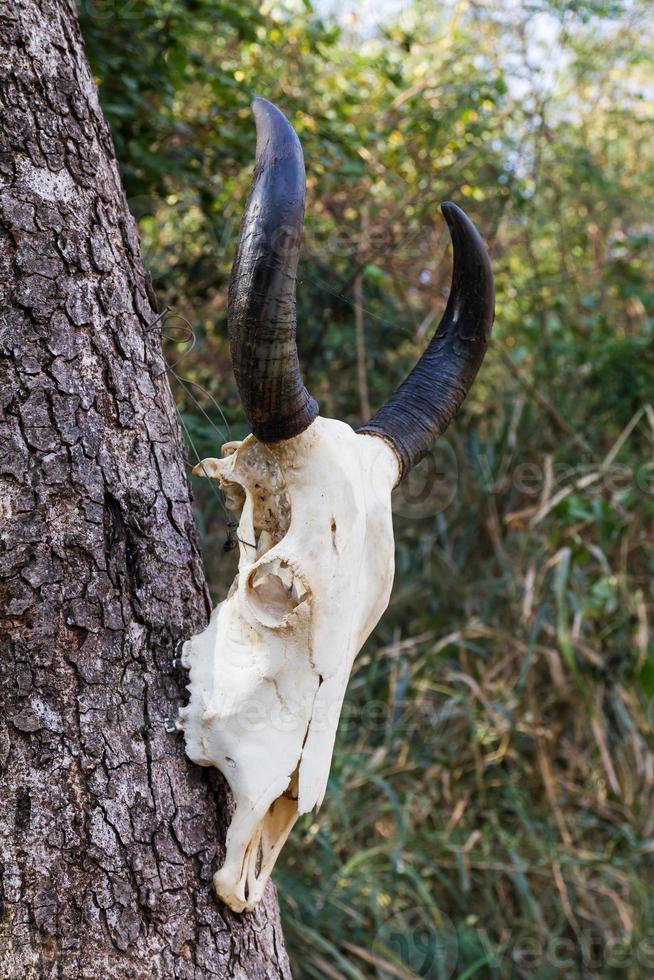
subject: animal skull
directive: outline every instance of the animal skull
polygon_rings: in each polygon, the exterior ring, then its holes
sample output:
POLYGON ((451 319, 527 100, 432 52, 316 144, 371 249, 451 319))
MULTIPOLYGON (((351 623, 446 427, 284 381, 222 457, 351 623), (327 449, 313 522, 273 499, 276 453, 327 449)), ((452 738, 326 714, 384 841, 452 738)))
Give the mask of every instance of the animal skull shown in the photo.
POLYGON ((353 660, 387 605, 393 578, 393 546, 391 492, 398 475, 398 462, 392 450, 380 439, 356 433, 345 423, 319 417, 297 438, 267 445, 250 436, 240 444, 229 444, 222 460, 205 460, 200 468, 221 483, 231 507, 240 509, 238 576, 227 599, 216 608, 206 631, 186 644, 182 657, 190 669, 191 703, 182 711, 187 753, 197 763, 217 766, 228 779, 236 804, 226 843, 227 860, 214 879, 219 896, 236 911, 252 907, 260 898, 277 856, 298 815, 319 806, 324 795, 338 720, 353 660))
POLYGON ((237 381, 253 432, 243 442, 224 445, 221 459, 205 459, 193 472, 219 481, 230 509, 238 513, 239 571, 226 599, 214 610, 206 630, 184 643, 182 661, 189 670, 190 701, 178 715, 189 757, 196 763, 221 770, 234 796, 234 814, 227 834, 225 863, 213 878, 217 894, 233 911, 251 910, 260 899, 279 853, 297 817, 319 806, 324 796, 342 703, 354 659, 386 608, 393 582, 394 554, 391 507, 392 489, 445 428, 463 400, 485 353, 493 317, 493 284, 487 255, 475 227, 455 205, 443 206, 456 249, 452 289, 441 325, 413 371, 383 408, 357 433, 343 422, 322 418, 301 380, 295 340, 295 279, 304 205, 304 169, 300 144, 285 117, 271 104, 259 98, 253 103, 257 125, 257 162, 233 268, 229 299, 230 342, 237 381))

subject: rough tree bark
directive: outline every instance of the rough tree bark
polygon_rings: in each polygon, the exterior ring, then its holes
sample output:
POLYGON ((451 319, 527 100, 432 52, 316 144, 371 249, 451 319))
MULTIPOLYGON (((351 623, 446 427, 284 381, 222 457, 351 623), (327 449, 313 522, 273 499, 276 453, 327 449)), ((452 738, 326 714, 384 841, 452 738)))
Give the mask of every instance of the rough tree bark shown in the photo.
POLYGON ((221 858, 228 803, 222 784, 187 762, 179 739, 164 732, 163 721, 181 702, 181 684, 171 669, 175 644, 206 624, 208 601, 189 500, 183 448, 163 361, 155 306, 120 183, 112 145, 83 52, 73 0, 1 0, 0 5, 1 68, 0 381, 2 549, 0 575, 2 625, 0 749, 0 976, 5 977, 200 977, 273 978, 290 976, 273 890, 257 913, 238 917, 218 904, 210 879, 221 858))

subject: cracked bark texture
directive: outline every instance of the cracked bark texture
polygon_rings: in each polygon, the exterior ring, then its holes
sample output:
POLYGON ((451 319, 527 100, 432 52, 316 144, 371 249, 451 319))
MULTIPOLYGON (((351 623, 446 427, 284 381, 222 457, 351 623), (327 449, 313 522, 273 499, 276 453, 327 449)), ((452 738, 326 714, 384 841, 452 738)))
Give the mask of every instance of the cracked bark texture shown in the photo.
POLYGON ((165 733, 163 719, 175 713, 183 692, 171 666, 175 645, 205 626, 209 605, 189 501, 184 453, 165 370, 153 297, 140 257, 136 230, 121 189, 112 144, 84 55, 73 0, 0 0, 1 69, 0 158, 0 405, 1 552, 0 879, 0 975, 4 977, 181 977, 290 978, 274 889, 255 913, 238 917, 217 902, 211 877, 220 862, 229 806, 223 783, 186 760, 180 738, 165 733))

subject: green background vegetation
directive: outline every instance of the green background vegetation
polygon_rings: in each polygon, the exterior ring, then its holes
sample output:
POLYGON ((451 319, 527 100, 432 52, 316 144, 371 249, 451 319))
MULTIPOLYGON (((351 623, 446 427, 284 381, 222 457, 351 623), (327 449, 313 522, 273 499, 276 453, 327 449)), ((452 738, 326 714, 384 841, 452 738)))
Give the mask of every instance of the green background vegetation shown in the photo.
MULTIPOLYGON (((165 319, 167 357, 191 455, 214 455, 230 427, 232 439, 247 432, 228 361, 225 304, 230 265, 255 153, 250 99, 258 93, 278 103, 293 121, 304 146, 308 178, 307 216, 298 294, 299 338, 305 378, 325 413, 356 424, 387 397, 423 349, 446 302, 451 258, 440 202, 451 198, 467 210, 490 245, 498 288, 494 341, 467 404, 428 464, 422 464, 396 501, 397 571, 391 606, 355 665, 325 804, 298 823, 275 873, 295 977, 645 977, 654 975, 654 766, 652 757, 654 444, 654 145, 654 10, 648 2, 535 0, 382 4, 377 22, 297 2, 253 4, 248 0, 80 0, 82 28, 158 297, 174 312, 165 319), (366 341, 357 372, 356 308, 366 341)), ((219 496, 196 480, 197 514, 214 598, 221 596, 234 571, 234 554, 223 551, 227 528, 219 496)))

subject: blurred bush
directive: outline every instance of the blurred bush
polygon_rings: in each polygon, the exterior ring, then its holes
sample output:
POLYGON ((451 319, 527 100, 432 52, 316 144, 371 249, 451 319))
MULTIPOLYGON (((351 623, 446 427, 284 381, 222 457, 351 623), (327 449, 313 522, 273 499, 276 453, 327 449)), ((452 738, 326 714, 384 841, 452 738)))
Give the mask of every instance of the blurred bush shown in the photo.
MULTIPOLYGON (((298 297, 299 339, 306 381, 326 413, 357 423, 388 396, 423 349, 446 303, 450 269, 449 244, 438 204, 450 197, 470 212, 490 246, 497 282, 496 338, 458 422, 396 501, 397 574, 390 608, 355 665, 324 808, 299 821, 276 872, 295 977, 642 977, 654 975, 652 858, 654 848, 652 736, 654 653, 651 637, 654 498, 653 242, 654 230, 652 4, 599 0, 382 4, 373 22, 348 6, 196 0, 80 0, 82 26, 146 256, 166 317, 167 357, 192 460, 247 431, 231 374, 226 332, 226 286, 255 149, 249 99, 259 93, 278 103, 292 119, 304 146, 308 178, 308 208, 298 297), (357 309, 363 356, 357 372, 357 309)), ((197 510, 212 589, 220 597, 234 571, 234 555, 222 551, 227 532, 220 496, 197 482, 197 510)))

